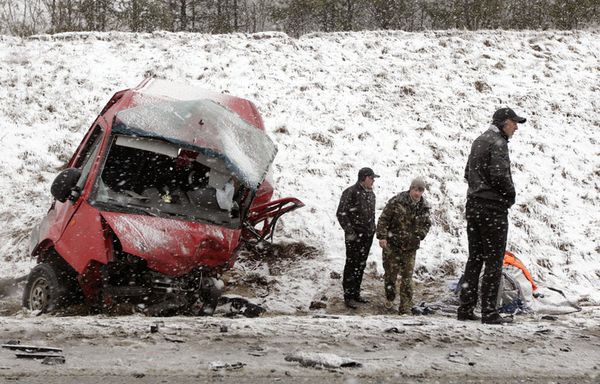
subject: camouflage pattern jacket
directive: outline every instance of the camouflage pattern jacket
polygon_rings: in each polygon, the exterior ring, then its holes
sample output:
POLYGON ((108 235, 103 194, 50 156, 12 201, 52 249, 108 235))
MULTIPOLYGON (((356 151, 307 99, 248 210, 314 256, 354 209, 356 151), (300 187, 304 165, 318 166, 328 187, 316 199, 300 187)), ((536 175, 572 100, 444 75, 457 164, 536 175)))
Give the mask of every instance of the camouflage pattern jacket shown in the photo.
POLYGON ((388 241, 388 245, 393 249, 403 251, 409 251, 419 249, 420 241, 425 238, 431 226, 430 215, 430 207, 423 196, 417 204, 413 203, 408 191, 404 191, 389 200, 384 209, 378 221, 376 235, 379 240, 384 239, 388 241))

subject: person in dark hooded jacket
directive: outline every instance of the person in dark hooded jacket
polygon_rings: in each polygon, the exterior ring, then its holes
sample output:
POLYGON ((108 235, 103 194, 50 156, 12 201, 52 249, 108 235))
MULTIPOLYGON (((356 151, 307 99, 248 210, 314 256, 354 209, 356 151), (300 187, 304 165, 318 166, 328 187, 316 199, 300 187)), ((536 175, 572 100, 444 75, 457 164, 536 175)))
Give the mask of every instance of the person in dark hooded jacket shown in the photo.
POLYGON ((343 274, 343 287, 345 304, 348 308, 356 309, 358 303, 368 302, 360 294, 362 280, 368 256, 373 240, 375 229, 375 195, 372 189, 375 178, 380 177, 370 168, 365 167, 359 170, 357 183, 343 191, 336 213, 337 218, 345 233, 346 261, 343 274))
POLYGON ((388 201, 377 223, 376 235, 383 252, 384 282, 386 298, 386 308, 391 310, 396 294, 396 282, 399 272, 401 277, 399 290, 400 302, 398 310, 399 314, 409 314, 413 304, 413 289, 412 276, 415 264, 416 252, 421 242, 426 236, 431 226, 429 205, 423 196, 426 186, 424 180, 416 177, 411 183, 409 190, 400 193, 388 201))
POLYGON ((515 189, 512 178, 508 146, 508 142, 518 128, 517 124, 524 123, 526 119, 519 116, 510 108, 500 108, 493 114, 492 126, 473 142, 465 170, 465 178, 468 183, 466 210, 467 232, 469 247, 469 255, 465 268, 460 295, 460 305, 457 312, 457 320, 480 320, 474 313, 477 302, 480 275, 483 268, 483 275, 481 279, 481 322, 488 324, 499 324, 511 322, 510 318, 501 317, 496 308, 498 292, 502 273, 502 267, 506 246, 508 230, 508 210, 515 202, 515 189))

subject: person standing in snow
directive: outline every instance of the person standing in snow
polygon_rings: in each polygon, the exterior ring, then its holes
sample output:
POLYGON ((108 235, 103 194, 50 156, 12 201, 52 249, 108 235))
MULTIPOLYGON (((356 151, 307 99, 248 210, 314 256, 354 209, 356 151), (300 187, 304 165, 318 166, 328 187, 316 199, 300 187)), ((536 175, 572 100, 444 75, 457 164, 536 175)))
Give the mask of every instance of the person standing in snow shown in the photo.
POLYGON ((360 169, 358 173, 358 179, 356 183, 343 191, 336 213, 337 218, 345 233, 346 261, 343 274, 343 292, 346 308, 357 309, 357 303, 364 303, 368 301, 360 296, 361 285, 367 258, 372 244, 375 231, 375 195, 373 191, 374 179, 380 177, 370 168, 365 167, 360 169))
POLYGON ((466 210, 467 231, 469 247, 469 255, 465 268, 460 295, 460 305, 457 312, 457 319, 463 321, 480 319, 473 313, 477 303, 480 273, 483 267, 483 275, 481 279, 481 322, 488 324, 499 324, 511 322, 513 319, 501 317, 496 308, 498 292, 502 273, 502 264, 506 246, 508 229, 508 210, 515 202, 515 190, 511 173, 508 142, 518 128, 518 124, 527 122, 525 118, 518 116, 511 108, 500 108, 493 114, 492 125, 473 142, 465 171, 465 178, 468 183, 466 210))
POLYGON ((384 279, 386 299, 385 305, 387 309, 391 309, 396 295, 396 283, 399 272, 401 279, 399 289, 400 304, 399 309, 399 314, 409 314, 412 307, 413 293, 412 273, 414 269, 416 253, 421 241, 425 238, 431 226, 429 205, 423 195, 427 185, 422 178, 418 177, 411 182, 409 190, 400 193, 388 201, 377 223, 376 235, 383 252, 384 279))

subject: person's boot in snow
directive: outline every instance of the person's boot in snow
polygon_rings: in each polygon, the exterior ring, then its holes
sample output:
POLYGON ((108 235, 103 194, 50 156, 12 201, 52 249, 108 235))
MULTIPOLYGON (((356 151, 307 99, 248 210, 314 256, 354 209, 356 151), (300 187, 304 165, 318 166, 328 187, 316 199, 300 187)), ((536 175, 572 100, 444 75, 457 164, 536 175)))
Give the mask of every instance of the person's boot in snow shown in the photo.
POLYGON ((384 306, 386 310, 390 310, 392 309, 394 304, 392 300, 388 300, 386 299, 384 303, 384 306))
POLYGON ((491 315, 490 316, 482 317, 481 322, 484 324, 500 325, 503 324, 512 323, 513 319, 509 317, 503 317, 498 314, 499 313, 495 313, 491 315))
POLYGON ((460 321, 476 321, 481 320, 481 318, 471 311, 472 312, 465 312, 467 313, 459 312, 458 311, 457 318, 460 321))
POLYGON ((357 309, 358 307, 358 303, 353 299, 349 299, 345 300, 345 306, 350 309, 357 309))
POLYGON ((399 306, 398 314, 401 315, 407 315, 411 314, 411 312, 410 308, 405 308, 401 306, 400 308, 399 306))

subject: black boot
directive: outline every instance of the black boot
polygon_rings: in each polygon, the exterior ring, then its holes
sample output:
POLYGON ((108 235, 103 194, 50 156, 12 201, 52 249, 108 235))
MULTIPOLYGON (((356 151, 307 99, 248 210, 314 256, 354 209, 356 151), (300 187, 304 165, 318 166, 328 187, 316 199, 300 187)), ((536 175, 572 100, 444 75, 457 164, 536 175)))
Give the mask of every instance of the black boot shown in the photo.
POLYGON ((503 324, 512 323, 513 319, 510 317, 503 317, 498 314, 499 313, 494 313, 494 314, 483 317, 482 316, 481 322, 484 324, 500 325, 503 324))
POLYGON ((358 308, 358 304, 355 300, 351 299, 347 299, 346 301, 345 299, 345 306, 348 308, 352 309, 356 309, 358 308))
POLYGON ((480 317, 476 315, 473 311, 469 311, 471 312, 458 312, 457 315, 457 319, 460 321, 477 321, 481 319, 480 317))

